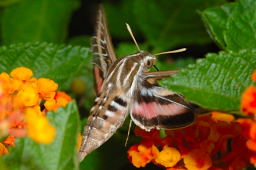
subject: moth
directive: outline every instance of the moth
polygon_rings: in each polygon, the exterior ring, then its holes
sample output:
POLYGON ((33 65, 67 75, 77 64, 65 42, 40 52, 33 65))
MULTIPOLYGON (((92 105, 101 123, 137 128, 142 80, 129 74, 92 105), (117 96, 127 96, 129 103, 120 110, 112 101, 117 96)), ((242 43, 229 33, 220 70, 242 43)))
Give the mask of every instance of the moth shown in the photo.
POLYGON ((97 87, 96 87, 98 96, 95 100, 95 105, 91 108, 89 117, 83 133, 82 142, 79 153, 79 160, 82 161, 86 155, 99 147, 112 136, 123 123, 129 113, 134 123, 141 128, 147 131, 149 131, 154 128, 161 129, 159 128, 172 129, 187 126, 193 122, 195 118, 195 113, 199 111, 199 107, 186 101, 183 97, 158 85, 156 81, 169 76, 177 71, 165 71, 149 72, 148 70, 153 67, 156 61, 156 56, 164 53, 153 55, 146 51, 140 50, 133 36, 132 37, 139 50, 139 52, 121 58, 117 58, 114 51, 110 36, 108 32, 104 12, 102 7, 99 7, 96 26, 96 35, 92 41, 92 49, 95 64, 94 71, 97 87))

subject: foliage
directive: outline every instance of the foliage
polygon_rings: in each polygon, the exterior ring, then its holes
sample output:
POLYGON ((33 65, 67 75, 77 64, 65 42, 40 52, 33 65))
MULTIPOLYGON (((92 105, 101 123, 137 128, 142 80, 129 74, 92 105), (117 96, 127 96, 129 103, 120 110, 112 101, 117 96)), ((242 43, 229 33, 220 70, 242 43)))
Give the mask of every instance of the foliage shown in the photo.
POLYGON ((20 2, 7 8, 3 11, 2 20, 2 31, 3 43, 7 44, 19 42, 31 42, 40 41, 55 42, 59 43, 64 41, 67 34, 67 29, 69 21, 72 11, 78 7, 78 2, 75 0, 39 0, 35 1, 31 0, 24 0, 20 2))
POLYGON ((215 54, 211 53, 207 55, 205 59, 197 60, 197 63, 188 67, 172 77, 162 81, 162 85, 170 88, 185 95, 187 99, 204 107, 216 110, 229 111, 239 112, 240 108, 240 100, 242 92, 252 83, 250 76, 255 68, 256 62, 256 51, 252 51, 248 51, 232 52, 233 51, 225 52, 220 52, 219 54, 215 54))
POLYGON ((206 1, 200 0, 193 1, 187 0, 179 1, 181 0, 175 0, 170 3, 168 0, 157 1, 151 0, 148 1, 142 0, 135 1, 134 9, 135 13, 138 18, 138 24, 150 44, 159 51, 168 49, 176 46, 183 45, 184 41, 188 44, 199 44, 208 43, 210 40, 197 13, 197 10, 201 10, 214 5, 222 4, 225 0, 210 0, 206 1), (140 11, 147 11, 147 15, 146 15, 140 11))
MULTIPOLYGON (((161 0, 157 1, 151 0, 124 0, 117 2, 106 2, 104 5, 106 12, 109 28, 118 56, 123 56, 137 52, 125 27, 125 22, 130 24, 134 34, 140 45, 141 49, 147 50, 153 53, 183 47, 198 47, 201 51, 202 47, 214 47, 213 51, 208 50, 205 58, 197 59, 202 56, 197 53, 192 53, 185 57, 177 57, 185 54, 175 54, 175 57, 161 57, 157 64, 160 70, 181 69, 180 72, 171 77, 160 81, 161 85, 182 95, 189 101, 212 110, 220 110, 240 114, 240 103, 241 93, 252 83, 250 76, 256 65, 256 40, 255 36, 256 28, 256 0, 239 0, 235 2, 227 2, 223 0, 161 0), (217 44, 221 50, 216 47, 213 42, 217 44)), ((48 146, 35 143, 27 138, 17 140, 16 145, 4 159, 0 161, 0 167, 11 167, 15 169, 79 169, 76 157, 76 148, 77 136, 80 128, 78 110, 82 118, 81 123, 85 121, 94 98, 91 56, 89 48, 89 40, 92 26, 86 25, 88 30, 81 35, 73 34, 70 28, 76 18, 74 12, 78 10, 88 17, 91 10, 84 10, 84 6, 92 7, 92 2, 73 0, 5 0, 0 2, 0 32, 1 41, 0 54, 0 72, 10 72, 14 67, 25 66, 31 69, 37 77, 44 77, 49 78, 57 82, 62 90, 69 91, 77 101, 71 103, 66 107, 48 114, 48 118, 58 130, 57 137, 53 144, 48 146), (71 87, 82 87, 71 84, 74 79, 80 79, 85 88, 78 92, 71 87)), ((123 145, 127 127, 125 126, 109 142, 90 155, 80 164, 80 168, 95 170, 110 167, 114 169, 122 169, 129 168, 123 145)), ((79 23, 85 22, 83 17, 79 23)))
POLYGON ((247 0, 242 0, 238 2, 224 5, 220 7, 207 9, 201 13, 203 19, 208 27, 207 27, 214 38, 226 52, 221 52, 218 54, 209 54, 205 59, 201 59, 195 64, 183 70, 178 74, 168 80, 164 80, 163 84, 166 85, 175 91, 179 92, 186 96, 190 100, 200 105, 210 109, 224 110, 228 111, 239 112, 240 102, 239 102, 241 94, 249 84, 253 84, 249 76, 255 68, 255 52, 253 40, 252 35, 254 35, 255 28, 247 25, 254 21, 255 15, 253 11, 255 11, 255 1, 247 0), (206 99, 205 96, 209 96, 206 99))
POLYGON ((20 43, 18 44, 13 44, 8 46, 4 46, 0 48, 0 58, 1 56, 0 71, 3 72, 9 72, 13 69, 19 66, 24 66, 32 69, 36 77, 46 77, 55 80, 59 84, 62 89, 68 89, 72 80, 78 73, 78 72, 84 64, 89 62, 91 60, 88 56, 88 48, 81 47, 77 46, 68 46, 52 44, 42 43, 28 43, 24 44, 20 43))

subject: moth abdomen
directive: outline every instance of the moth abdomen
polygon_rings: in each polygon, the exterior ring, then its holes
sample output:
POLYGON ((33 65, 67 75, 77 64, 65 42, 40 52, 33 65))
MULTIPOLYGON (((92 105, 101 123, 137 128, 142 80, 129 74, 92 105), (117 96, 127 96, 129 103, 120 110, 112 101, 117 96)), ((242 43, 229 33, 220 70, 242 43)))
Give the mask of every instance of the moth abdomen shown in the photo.
POLYGON ((113 100, 113 101, 121 106, 126 107, 127 106, 127 102, 123 99, 120 97, 116 96, 113 100))
POLYGON ((127 115, 128 108, 127 110, 128 101, 126 101, 124 97, 117 96, 115 97, 106 98, 105 103, 104 101, 104 97, 102 94, 102 96, 98 98, 97 97, 95 101, 96 105, 91 109, 91 112, 86 125, 84 129, 84 131, 82 143, 80 150, 80 159, 83 159, 83 157, 100 146, 113 135, 117 128, 119 128, 123 123, 127 115))

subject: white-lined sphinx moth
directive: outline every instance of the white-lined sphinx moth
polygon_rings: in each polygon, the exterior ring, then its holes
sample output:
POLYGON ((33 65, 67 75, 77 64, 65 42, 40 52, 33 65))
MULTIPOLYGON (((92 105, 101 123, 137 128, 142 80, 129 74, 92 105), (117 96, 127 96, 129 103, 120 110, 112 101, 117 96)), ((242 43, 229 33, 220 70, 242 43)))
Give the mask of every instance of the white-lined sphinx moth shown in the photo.
POLYGON ((98 12, 96 28, 96 35, 92 41, 92 49, 94 56, 95 65, 94 70, 96 81, 98 97, 95 100, 95 105, 91 108, 90 115, 84 129, 82 142, 79 153, 79 161, 83 160, 86 155, 100 146, 113 135, 118 128, 122 125, 129 112, 135 124, 148 131, 149 131, 153 128, 164 128, 171 129, 185 126, 193 122, 195 118, 195 111, 198 107, 184 100, 181 96, 158 85, 156 81, 175 73, 175 71, 168 71, 148 72, 148 69, 152 67, 156 60, 156 56, 141 50, 137 53, 120 58, 116 58, 107 28, 103 9, 100 7, 98 12))

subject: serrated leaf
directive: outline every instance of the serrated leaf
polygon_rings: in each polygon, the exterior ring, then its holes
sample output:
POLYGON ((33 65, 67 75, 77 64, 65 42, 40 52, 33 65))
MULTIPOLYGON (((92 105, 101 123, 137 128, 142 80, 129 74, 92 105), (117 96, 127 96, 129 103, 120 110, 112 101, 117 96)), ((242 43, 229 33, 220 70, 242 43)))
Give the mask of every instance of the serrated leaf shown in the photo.
POLYGON ((201 44, 211 42, 204 28, 203 24, 200 20, 200 16, 198 15, 197 10, 201 10, 208 7, 224 3, 226 0, 207 0, 209 1, 201 0, 182 0, 184 1, 176 0, 160 0, 156 1, 152 0, 135 0, 134 10, 136 15, 136 19, 139 26, 143 32, 145 36, 151 45, 159 51, 174 47, 175 46, 193 44, 201 44))
POLYGON ((38 41, 55 42, 63 42, 66 37, 69 20, 74 9, 75 9, 79 6, 77 0, 24 0, 9 7, 5 9, 3 15, 2 30, 3 40, 4 44, 7 44, 21 42, 34 42, 38 41))
POLYGON ((213 39, 224 49, 232 50, 234 51, 238 51, 242 49, 256 49, 256 37, 253 35, 256 35, 256 0, 240 0, 240 1, 232 3, 227 4, 220 7, 206 9, 201 13, 202 17, 209 29, 213 39))
POLYGON ((24 66, 30 68, 34 73, 36 78, 43 77, 52 79, 58 83, 61 89, 67 89, 69 86, 71 81, 86 62, 88 66, 90 59, 89 53, 89 49, 77 46, 73 46, 57 45, 45 43, 29 43, 25 44, 12 44, 14 45, 0 47, 0 72, 9 72, 13 69, 20 66, 24 66))
POLYGON ((72 101, 64 108, 60 108, 55 112, 48 112, 47 117, 50 121, 57 131, 57 135, 55 139, 52 144, 46 145, 37 143, 28 138, 24 138, 16 140, 15 146, 11 149, 9 154, 4 157, 7 166, 13 170, 31 169, 40 170, 70 170, 70 169, 74 170, 78 169, 77 150, 77 142, 79 130, 79 119, 78 110, 76 105, 74 101, 72 101))
POLYGON ((161 82, 162 85, 171 89, 174 91, 184 95, 186 99, 194 103, 209 109, 228 111, 232 111, 239 112, 240 108, 240 100, 241 94, 252 82, 250 79, 252 71, 255 69, 256 63, 256 51, 242 51, 238 52, 221 52, 218 54, 208 54, 206 58, 198 60, 196 64, 190 66, 179 73, 175 75, 170 78, 166 79, 161 82))

